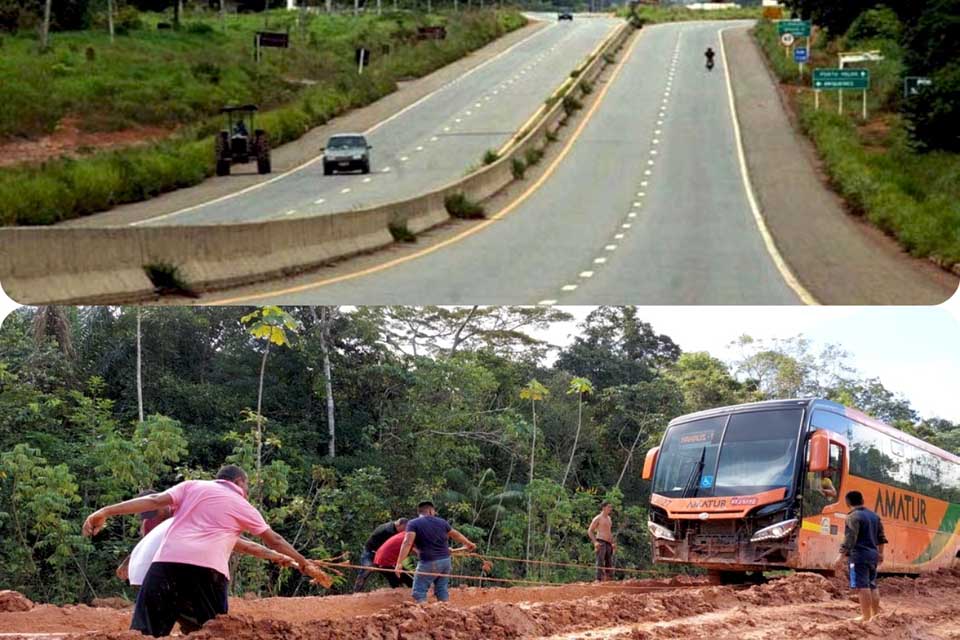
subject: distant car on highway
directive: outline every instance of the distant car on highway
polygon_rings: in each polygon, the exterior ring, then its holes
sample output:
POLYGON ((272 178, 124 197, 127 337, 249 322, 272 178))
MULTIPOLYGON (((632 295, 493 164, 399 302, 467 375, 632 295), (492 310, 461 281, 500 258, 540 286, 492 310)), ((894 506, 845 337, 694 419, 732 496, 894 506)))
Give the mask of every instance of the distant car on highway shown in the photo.
POLYGON ((566 20, 573 21, 573 15, 572 10, 566 9, 560 9, 558 12, 558 21, 566 20))
POLYGON ((363 134, 351 133, 332 135, 328 140, 325 147, 320 150, 324 152, 323 165, 324 175, 330 175, 337 171, 351 171, 358 170, 363 174, 368 174, 370 170, 370 151, 371 147, 363 134))

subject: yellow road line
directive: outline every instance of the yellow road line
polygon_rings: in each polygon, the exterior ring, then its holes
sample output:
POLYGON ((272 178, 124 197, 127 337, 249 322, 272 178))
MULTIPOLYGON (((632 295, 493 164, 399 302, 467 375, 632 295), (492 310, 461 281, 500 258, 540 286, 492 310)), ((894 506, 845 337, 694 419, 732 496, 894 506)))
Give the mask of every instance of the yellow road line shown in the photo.
POLYGON ((805 305, 819 305, 818 301, 798 280, 780 253, 768 228, 757 203, 749 176, 736 109, 724 44, 723 33, 733 27, 727 27, 719 30, 719 41, 728 95, 731 116, 735 137, 741 176, 744 188, 754 219, 767 251, 784 281, 794 292, 805 305))
POLYGON ((313 289, 379 272, 419 258, 456 243, 484 229, 512 212, 542 186, 554 172, 569 152, 603 101, 608 91, 631 56, 636 45, 643 33, 642 30, 634 39, 629 48, 590 108, 564 147, 539 178, 515 200, 486 220, 450 238, 410 255, 397 258, 381 264, 348 274, 264 293, 240 296, 201 303, 207 305, 237 304, 260 299, 291 294, 313 289))

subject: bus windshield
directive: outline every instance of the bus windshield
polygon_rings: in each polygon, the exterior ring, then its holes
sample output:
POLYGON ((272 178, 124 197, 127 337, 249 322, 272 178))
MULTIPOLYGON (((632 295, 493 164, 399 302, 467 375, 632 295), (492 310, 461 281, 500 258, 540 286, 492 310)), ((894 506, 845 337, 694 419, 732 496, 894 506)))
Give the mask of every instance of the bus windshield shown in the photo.
POLYGON ((747 495, 782 487, 789 489, 793 479, 797 447, 802 419, 802 409, 789 409, 738 413, 727 416, 717 416, 680 424, 670 428, 662 444, 653 485, 653 493, 673 498, 688 497, 747 495))

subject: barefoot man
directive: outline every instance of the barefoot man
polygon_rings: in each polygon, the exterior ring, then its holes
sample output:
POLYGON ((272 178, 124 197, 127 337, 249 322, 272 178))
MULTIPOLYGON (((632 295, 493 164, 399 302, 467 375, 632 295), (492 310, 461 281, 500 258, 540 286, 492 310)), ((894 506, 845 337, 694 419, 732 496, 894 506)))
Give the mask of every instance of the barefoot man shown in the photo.
POLYGON ((169 507, 175 510, 175 515, 146 574, 136 600, 131 629, 157 638, 169 635, 175 623, 179 622, 183 634, 198 630, 205 622, 227 611, 228 562, 242 532, 261 537, 266 546, 292 559, 300 571, 318 581, 326 581, 327 576, 269 527, 260 514, 247 500, 247 475, 239 466, 227 465, 220 470, 214 481, 185 481, 163 492, 103 507, 89 516, 83 524, 83 535, 93 536, 101 531, 109 517, 157 510, 169 507))
POLYGON ((601 511, 592 521, 587 532, 595 548, 596 556, 597 573, 596 577, 597 581, 606 581, 612 579, 613 573, 613 558, 616 547, 613 537, 611 515, 613 508, 609 502, 605 501, 601 504, 601 511))
POLYGON ((846 503, 850 509, 846 519, 844 540, 835 563, 839 570, 846 559, 849 571, 850 587, 857 591, 862 613, 855 621, 866 622, 879 613, 880 600, 877 579, 878 565, 883 562, 884 546, 887 542, 880 517, 865 507, 862 494, 858 491, 850 491, 845 494, 846 503))

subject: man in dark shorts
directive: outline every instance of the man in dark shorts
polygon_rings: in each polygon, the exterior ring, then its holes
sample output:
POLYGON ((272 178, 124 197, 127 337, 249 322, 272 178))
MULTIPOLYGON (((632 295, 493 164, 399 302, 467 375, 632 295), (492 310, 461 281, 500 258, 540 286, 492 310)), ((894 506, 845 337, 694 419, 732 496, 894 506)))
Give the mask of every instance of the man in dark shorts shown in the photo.
POLYGON ((613 508, 609 502, 605 501, 601 505, 601 511, 592 521, 588 529, 588 535, 595 548, 597 572, 596 580, 601 582, 613 579, 614 554, 616 550, 616 544, 613 537, 611 513, 613 508))
POLYGON ((846 517, 844 541, 835 563, 839 570, 846 560, 849 571, 850 587, 858 592, 862 615, 856 618, 856 622, 866 622, 879 613, 880 600, 877 579, 878 565, 883 562, 884 546, 887 542, 880 517, 875 513, 865 508, 862 494, 858 491, 846 492, 845 499, 850 510, 846 517))
MULTIPOLYGON (((366 567, 374 565, 374 558, 380 547, 389 539, 397 534, 405 531, 407 518, 398 518, 397 520, 385 523, 376 527, 366 542, 360 558, 360 565, 366 567)), ((357 577, 354 586, 354 592, 362 591, 367 580, 373 571, 361 569, 357 577)))
POLYGON ((400 577, 403 571, 402 563, 415 545, 419 558, 413 584, 413 598, 418 603, 426 602, 429 589, 432 584, 438 601, 445 602, 449 600, 449 576, 452 571, 451 553, 464 550, 472 552, 477 546, 455 529, 445 520, 436 516, 435 508, 432 502, 424 501, 418 504, 418 516, 407 523, 404 541, 395 564, 395 576, 400 577), (451 550, 449 546, 450 538, 465 545, 462 549, 451 550))
POLYGON ((88 516, 83 526, 83 534, 92 537, 101 531, 109 517, 144 512, 169 507, 177 512, 147 572, 138 594, 130 629, 155 637, 167 636, 178 621, 183 634, 196 631, 207 621, 227 611, 228 561, 242 532, 261 537, 265 545, 293 560, 301 572, 329 586, 329 578, 269 527, 260 514, 247 500, 247 475, 241 468, 229 464, 219 471, 215 481, 185 481, 159 494, 137 498, 102 508, 88 516))

